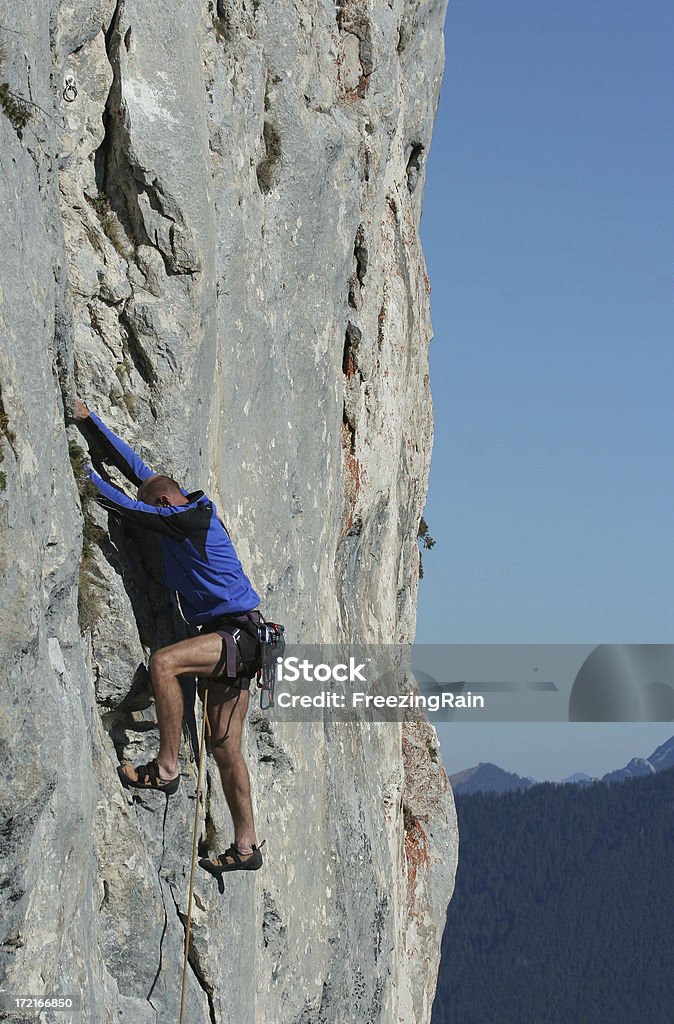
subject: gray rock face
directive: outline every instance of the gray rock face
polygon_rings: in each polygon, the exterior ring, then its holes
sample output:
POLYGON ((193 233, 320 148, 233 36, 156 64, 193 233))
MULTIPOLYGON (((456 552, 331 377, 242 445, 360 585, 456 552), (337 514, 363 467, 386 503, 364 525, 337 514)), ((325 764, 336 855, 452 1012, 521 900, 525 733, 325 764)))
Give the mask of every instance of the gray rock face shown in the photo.
MULTIPOLYGON (((152 543, 113 522, 82 492, 81 435, 68 419, 77 392, 155 466, 214 496, 268 615, 286 623, 291 640, 406 642, 413 636, 418 575, 417 528, 426 493, 432 426, 427 363, 430 328, 427 280, 418 238, 424 171, 441 76, 444 0, 373 5, 349 0, 335 7, 218 0, 85 0, 32 5, 4 0, 0 14, 1 82, 36 105, 25 128, 0 111, 0 561, 3 589, 1 689, 0 988, 21 995, 78 995, 82 1015, 44 1013, 44 1020, 140 1023, 178 1019, 196 782, 193 742, 183 743, 179 794, 127 797, 114 774, 119 757, 144 760, 156 751, 157 729, 145 666, 150 651, 185 634, 169 594, 160 586, 152 543)), ((430 1016, 445 909, 453 884, 457 847, 453 805, 434 730, 420 717, 400 725, 292 724, 255 709, 249 716, 247 740, 259 834, 267 839, 267 863, 260 873, 229 878, 223 896, 203 872, 195 881, 185 1012, 188 1024, 425 1022, 430 1016)), ((199 805, 200 840, 218 848, 229 844, 231 824, 211 758, 199 805)), ((201 719, 193 687, 186 686, 186 718, 194 735, 201 719)))

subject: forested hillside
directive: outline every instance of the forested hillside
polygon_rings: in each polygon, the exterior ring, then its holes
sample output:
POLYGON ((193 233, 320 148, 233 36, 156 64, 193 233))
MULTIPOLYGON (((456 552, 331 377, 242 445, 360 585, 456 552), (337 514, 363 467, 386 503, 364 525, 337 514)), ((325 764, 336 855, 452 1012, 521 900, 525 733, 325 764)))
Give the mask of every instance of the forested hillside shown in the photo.
POLYGON ((674 770, 644 778, 587 787, 543 784, 522 792, 457 796, 460 848, 455 894, 448 912, 432 1023, 440 1024, 671 1024, 674 1019, 674 866, 674 770))

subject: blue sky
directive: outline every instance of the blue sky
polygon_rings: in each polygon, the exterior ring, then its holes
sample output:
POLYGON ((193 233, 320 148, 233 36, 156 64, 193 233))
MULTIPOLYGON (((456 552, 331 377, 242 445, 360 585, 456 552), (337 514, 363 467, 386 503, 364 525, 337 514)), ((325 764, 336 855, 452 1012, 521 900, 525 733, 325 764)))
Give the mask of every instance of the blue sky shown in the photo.
MULTIPOLYGON (((674 436, 674 364, 672 291, 674 146, 673 3, 654 0, 643 6, 621 0, 544 4, 523 0, 450 0, 446 23, 446 66, 440 107, 428 163, 421 235, 432 285, 431 382, 435 406, 436 434, 426 519, 438 545, 424 557, 417 639, 464 643, 668 643, 673 638, 674 578, 672 440, 674 436)), ((539 744, 531 727, 452 726, 451 741, 442 729, 443 754, 450 772, 488 758, 504 765, 512 754, 525 774, 556 778, 583 766, 583 754, 604 753, 608 769, 634 753, 645 754, 674 731, 674 726, 636 727, 568 727, 555 743, 539 744), (523 765, 529 743, 532 763, 523 765)))

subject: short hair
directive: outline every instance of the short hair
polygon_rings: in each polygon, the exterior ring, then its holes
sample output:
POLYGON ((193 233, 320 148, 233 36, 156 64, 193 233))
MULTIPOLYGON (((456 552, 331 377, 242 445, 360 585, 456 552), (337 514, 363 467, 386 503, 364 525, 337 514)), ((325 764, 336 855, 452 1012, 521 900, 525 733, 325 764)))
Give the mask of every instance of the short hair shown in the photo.
POLYGON ((167 475, 157 474, 142 482, 138 490, 138 500, 148 504, 152 504, 165 493, 178 493, 182 495, 182 491, 177 481, 167 475))

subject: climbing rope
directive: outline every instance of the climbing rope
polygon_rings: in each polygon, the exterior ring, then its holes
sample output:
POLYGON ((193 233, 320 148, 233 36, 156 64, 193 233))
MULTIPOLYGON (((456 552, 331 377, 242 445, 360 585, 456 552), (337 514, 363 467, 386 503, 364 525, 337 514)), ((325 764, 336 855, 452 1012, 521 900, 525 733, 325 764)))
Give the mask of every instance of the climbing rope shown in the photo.
POLYGON ((206 686, 203 699, 203 712, 199 752, 199 762, 197 783, 192 855, 188 902, 188 907, 185 940, 180 1013, 180 1024, 183 1024, 185 995, 191 921, 194 877, 197 851, 198 831, 199 804, 204 756, 205 731, 207 726, 210 738, 211 731, 207 712, 208 688, 206 686))

